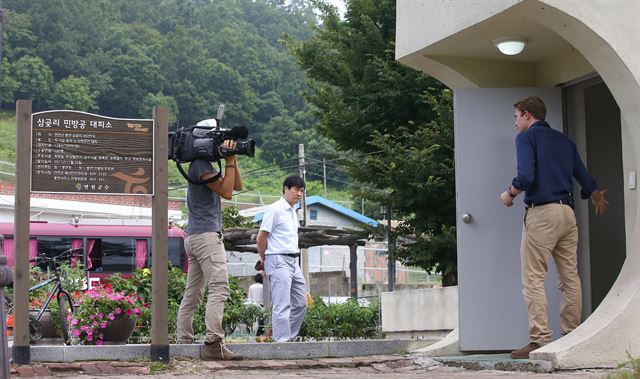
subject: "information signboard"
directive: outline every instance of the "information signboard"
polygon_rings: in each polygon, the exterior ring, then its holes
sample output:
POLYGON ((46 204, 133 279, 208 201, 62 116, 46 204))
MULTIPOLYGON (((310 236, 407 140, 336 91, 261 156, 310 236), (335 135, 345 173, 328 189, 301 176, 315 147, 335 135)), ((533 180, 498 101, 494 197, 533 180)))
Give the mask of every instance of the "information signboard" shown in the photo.
POLYGON ((31 123, 31 143, 32 147, 31 162, 31 192, 153 195, 153 142, 154 124, 152 119, 122 119, 69 110, 57 110, 33 113, 31 123))

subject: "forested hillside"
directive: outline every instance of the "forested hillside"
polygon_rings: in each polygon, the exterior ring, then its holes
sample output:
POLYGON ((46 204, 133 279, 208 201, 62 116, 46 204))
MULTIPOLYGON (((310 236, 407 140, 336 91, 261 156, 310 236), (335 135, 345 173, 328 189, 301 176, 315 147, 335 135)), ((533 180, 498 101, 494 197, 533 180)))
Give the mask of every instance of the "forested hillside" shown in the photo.
MULTIPOLYGON (((344 154, 336 152, 334 143, 316 133, 313 127, 315 116, 302 97, 305 86, 304 74, 289 51, 279 40, 285 34, 297 40, 307 40, 318 21, 308 0, 261 0, 249 1, 224 0, 5 0, 2 72, 0 87, 0 109, 11 115, 16 99, 29 98, 33 100, 34 111, 53 109, 74 109, 115 117, 150 118, 153 105, 167 106, 170 113, 170 129, 195 124, 198 120, 214 117, 219 104, 225 103, 225 127, 246 126, 259 145, 259 159, 242 158, 241 165, 248 170, 245 176, 246 188, 269 193, 278 192, 283 176, 296 171, 295 162, 299 143, 305 143, 307 154, 317 166, 310 166, 311 180, 323 171, 316 163, 323 158, 334 158, 344 154), (273 164, 268 171, 261 168, 273 164)), ((328 183, 336 189, 344 189, 345 172, 329 164, 329 176, 339 178, 328 183)), ((179 188, 184 181, 173 168, 170 177, 172 188, 179 188)), ((2 126, 3 136, 11 124, 6 116, 2 126)), ((0 151, 11 150, 10 141, 4 140, 0 151)), ((319 181, 309 189, 321 190, 319 181)))

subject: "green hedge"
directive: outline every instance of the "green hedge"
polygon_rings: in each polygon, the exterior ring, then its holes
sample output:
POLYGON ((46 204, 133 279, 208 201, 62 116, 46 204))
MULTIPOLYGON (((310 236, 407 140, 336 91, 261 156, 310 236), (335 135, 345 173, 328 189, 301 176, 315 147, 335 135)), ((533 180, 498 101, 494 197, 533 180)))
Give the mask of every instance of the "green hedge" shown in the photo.
POLYGON ((354 300, 349 300, 343 303, 335 304, 326 304, 320 299, 319 299, 309 306, 299 335, 302 340, 345 339, 371 339, 381 337, 381 334, 378 321, 379 317, 379 309, 377 300, 369 301, 368 305, 363 306, 354 300))
MULTIPOLYGON (((374 300, 363 306, 352 300, 338 304, 326 304, 319 299, 308 307, 299 337, 303 340, 348 339, 379 338, 381 335, 378 321, 379 317, 379 311, 378 302, 374 300)), ((262 307, 246 303, 246 294, 238 285, 237 279, 229 276, 230 295, 225 305, 223 325, 228 336, 241 326, 247 328, 242 332, 248 332, 257 320, 266 317, 267 313, 262 307)), ((112 276, 109 280, 114 290, 138 294, 144 303, 151 304, 151 272, 147 269, 137 269, 130 278, 124 278, 119 275, 112 276)), ((186 274, 179 269, 171 267, 169 271, 169 286, 168 297, 169 313, 168 317, 169 339, 174 342, 178 308, 183 295, 186 282, 186 274)), ((139 325, 132 338, 132 342, 146 343, 150 341, 151 319, 151 305, 143 310, 139 325)), ((196 312, 193 323, 195 336, 202 336, 205 332, 204 316, 207 296, 206 292, 196 312)))

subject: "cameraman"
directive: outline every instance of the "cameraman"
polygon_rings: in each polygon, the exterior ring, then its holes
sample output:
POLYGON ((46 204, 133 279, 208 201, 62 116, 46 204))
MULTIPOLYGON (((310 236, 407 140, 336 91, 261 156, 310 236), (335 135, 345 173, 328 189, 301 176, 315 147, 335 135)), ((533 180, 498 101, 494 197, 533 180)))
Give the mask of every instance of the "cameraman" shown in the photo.
MULTIPOLYGON (((234 190, 242 190, 242 182, 235 154, 224 158, 226 162, 225 175, 206 185, 188 183, 187 200, 189 215, 185 248, 188 259, 188 268, 186 288, 179 309, 177 319, 177 344, 193 344, 193 316, 203 296, 205 284, 208 290, 205 318, 206 332, 202 354, 202 360, 238 360, 244 357, 227 349, 224 344, 224 333, 222 321, 225 302, 229 295, 229 287, 226 264, 226 256, 222 234, 221 196, 230 201, 234 190)), ((189 165, 188 176, 203 181, 214 177, 219 173, 207 159, 196 159, 189 165)), ((236 142, 232 140, 225 140, 222 149, 236 149, 236 142)))

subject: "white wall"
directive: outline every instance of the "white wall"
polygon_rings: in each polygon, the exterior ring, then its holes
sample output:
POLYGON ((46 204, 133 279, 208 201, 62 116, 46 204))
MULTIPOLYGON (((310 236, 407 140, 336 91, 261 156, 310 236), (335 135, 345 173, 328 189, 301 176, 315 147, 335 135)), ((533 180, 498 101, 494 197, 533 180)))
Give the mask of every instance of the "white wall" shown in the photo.
POLYGON ((382 330, 388 338, 406 337, 413 338, 442 338, 449 332, 458 327, 458 286, 389 292, 382 292, 381 297, 382 330))

